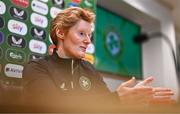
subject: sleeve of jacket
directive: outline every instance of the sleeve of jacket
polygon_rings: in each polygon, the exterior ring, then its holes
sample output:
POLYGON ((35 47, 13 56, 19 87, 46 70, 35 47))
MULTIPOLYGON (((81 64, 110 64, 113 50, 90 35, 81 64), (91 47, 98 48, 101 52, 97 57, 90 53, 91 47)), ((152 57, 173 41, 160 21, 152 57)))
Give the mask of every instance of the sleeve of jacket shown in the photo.
POLYGON ((30 61, 25 67, 23 71, 23 99, 24 105, 28 111, 36 111, 36 109, 39 110, 45 110, 51 106, 55 100, 55 94, 52 98, 49 93, 55 93, 56 91, 56 89, 53 82, 50 78, 48 71, 46 68, 46 66, 42 64, 46 64, 46 61, 30 61))

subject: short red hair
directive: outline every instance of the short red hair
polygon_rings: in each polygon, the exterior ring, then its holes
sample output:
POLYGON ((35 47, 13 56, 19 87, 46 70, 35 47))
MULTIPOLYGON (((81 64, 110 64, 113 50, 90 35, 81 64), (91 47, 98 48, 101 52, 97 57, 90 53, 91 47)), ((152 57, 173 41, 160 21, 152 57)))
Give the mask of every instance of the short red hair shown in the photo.
POLYGON ((51 22, 50 33, 51 39, 53 43, 53 44, 57 46, 58 42, 58 38, 56 34, 56 31, 58 28, 61 32, 61 30, 66 34, 71 27, 75 25, 78 21, 82 19, 90 23, 93 23, 95 19, 95 14, 92 12, 90 10, 77 7, 69 7, 71 8, 67 8, 60 12, 51 22))

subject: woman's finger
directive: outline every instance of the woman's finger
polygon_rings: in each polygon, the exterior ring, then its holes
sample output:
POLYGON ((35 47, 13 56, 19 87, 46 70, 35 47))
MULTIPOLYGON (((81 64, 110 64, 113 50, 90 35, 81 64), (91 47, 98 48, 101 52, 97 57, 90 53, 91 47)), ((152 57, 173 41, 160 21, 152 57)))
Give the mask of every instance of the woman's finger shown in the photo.
POLYGON ((154 96, 170 96, 174 95, 174 93, 170 91, 171 92, 167 91, 169 92, 164 91, 166 92, 156 92, 155 91, 154 96))
POLYGON ((138 83, 136 86, 145 86, 151 83, 154 79, 153 77, 149 77, 144 80, 138 83))

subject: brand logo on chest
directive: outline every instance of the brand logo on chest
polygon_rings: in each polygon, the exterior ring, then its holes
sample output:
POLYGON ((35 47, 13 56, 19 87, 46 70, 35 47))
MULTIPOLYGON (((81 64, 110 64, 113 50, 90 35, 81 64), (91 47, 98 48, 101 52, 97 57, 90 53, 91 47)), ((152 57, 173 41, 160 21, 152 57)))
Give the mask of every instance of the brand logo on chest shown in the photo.
POLYGON ((82 89, 87 91, 90 90, 91 86, 91 82, 90 79, 84 76, 82 76, 79 78, 79 82, 80 86, 82 89))

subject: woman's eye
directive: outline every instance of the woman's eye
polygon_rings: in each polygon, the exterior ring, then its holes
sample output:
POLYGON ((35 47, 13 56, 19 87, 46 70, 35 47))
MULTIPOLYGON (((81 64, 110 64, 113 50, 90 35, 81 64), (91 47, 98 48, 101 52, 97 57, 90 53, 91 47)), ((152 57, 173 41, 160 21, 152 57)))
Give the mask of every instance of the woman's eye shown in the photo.
POLYGON ((85 34, 82 32, 78 33, 82 36, 85 34))

